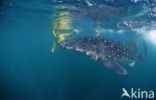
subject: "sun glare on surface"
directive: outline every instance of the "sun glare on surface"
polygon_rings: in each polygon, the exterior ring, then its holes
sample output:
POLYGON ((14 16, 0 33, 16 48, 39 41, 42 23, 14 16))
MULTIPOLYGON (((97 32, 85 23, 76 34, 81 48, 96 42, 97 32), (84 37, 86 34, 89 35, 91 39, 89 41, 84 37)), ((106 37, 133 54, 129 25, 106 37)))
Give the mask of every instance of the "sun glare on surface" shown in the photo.
POLYGON ((149 36, 148 36, 151 42, 155 45, 156 45, 156 30, 152 30, 149 32, 149 36))

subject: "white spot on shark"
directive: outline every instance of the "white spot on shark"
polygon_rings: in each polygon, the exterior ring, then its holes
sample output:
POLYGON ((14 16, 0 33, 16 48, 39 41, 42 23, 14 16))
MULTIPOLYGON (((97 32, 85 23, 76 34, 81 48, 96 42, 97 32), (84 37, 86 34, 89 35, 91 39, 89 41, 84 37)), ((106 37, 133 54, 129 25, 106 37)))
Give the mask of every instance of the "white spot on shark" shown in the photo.
POLYGON ((83 52, 85 50, 78 48, 75 49, 78 51, 83 52))
POLYGON ((65 47, 68 49, 73 49, 73 47, 65 47))
POLYGON ((128 65, 131 67, 133 67, 135 64, 135 62, 132 62, 128 65))

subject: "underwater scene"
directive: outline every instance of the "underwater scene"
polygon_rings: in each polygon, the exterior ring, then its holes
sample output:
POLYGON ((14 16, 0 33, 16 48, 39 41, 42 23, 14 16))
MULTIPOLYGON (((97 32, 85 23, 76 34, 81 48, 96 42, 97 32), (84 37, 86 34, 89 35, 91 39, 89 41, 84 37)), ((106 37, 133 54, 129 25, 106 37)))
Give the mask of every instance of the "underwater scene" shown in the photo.
POLYGON ((155 94, 156 92, 156 0, 0 0, 0 100, 129 100, 133 99, 152 100, 156 100, 155 94))

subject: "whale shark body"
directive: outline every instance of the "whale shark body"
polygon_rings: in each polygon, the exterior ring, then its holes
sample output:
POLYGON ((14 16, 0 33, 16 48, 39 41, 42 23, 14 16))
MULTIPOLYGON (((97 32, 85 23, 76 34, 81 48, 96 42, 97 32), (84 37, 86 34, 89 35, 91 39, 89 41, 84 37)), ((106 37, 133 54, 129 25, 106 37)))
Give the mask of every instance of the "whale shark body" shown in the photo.
POLYGON ((70 38, 65 40, 60 43, 61 47, 68 49, 69 49, 81 52, 94 59, 95 60, 100 62, 106 67, 117 73, 124 75, 128 74, 127 73, 127 71, 118 63, 121 62, 133 62, 138 59, 142 57, 142 55, 137 53, 138 42, 136 41, 132 42, 124 43, 117 41, 109 39, 97 37, 83 37, 81 38, 70 38))

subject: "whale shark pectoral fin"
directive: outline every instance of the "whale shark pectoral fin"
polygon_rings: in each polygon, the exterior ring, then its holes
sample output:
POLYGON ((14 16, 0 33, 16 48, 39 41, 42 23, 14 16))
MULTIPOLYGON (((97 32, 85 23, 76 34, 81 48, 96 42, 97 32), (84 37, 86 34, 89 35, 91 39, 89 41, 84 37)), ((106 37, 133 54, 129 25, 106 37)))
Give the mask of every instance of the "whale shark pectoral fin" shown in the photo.
POLYGON ((119 74, 126 75, 127 73, 127 71, 119 65, 116 61, 112 61, 104 59, 98 59, 98 61, 99 61, 105 66, 111 70, 119 74))

